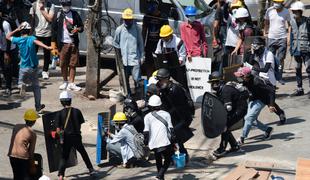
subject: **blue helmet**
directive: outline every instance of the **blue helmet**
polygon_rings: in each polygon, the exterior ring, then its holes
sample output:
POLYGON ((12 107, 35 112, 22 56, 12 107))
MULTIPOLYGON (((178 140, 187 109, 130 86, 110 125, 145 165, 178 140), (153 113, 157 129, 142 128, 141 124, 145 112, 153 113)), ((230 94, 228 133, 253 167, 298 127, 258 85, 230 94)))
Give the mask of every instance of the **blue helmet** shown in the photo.
POLYGON ((196 16, 197 14, 197 9, 195 7, 191 6, 187 6, 185 9, 185 15, 188 16, 196 16))

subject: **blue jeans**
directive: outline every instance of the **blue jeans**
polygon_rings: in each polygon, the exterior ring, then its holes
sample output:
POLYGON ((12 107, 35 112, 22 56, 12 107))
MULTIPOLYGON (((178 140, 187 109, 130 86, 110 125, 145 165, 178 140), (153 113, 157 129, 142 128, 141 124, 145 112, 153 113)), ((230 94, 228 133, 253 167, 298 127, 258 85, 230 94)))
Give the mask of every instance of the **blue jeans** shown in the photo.
POLYGON ((32 84, 33 92, 34 93, 35 105, 36 110, 39 110, 41 107, 41 93, 40 86, 38 78, 38 68, 20 68, 19 73, 19 79, 18 83, 19 85, 32 84))
POLYGON ((124 66, 125 77, 126 79, 128 94, 132 94, 131 93, 130 87, 129 80, 130 75, 132 75, 133 79, 135 83, 135 87, 139 86, 138 85, 138 83, 141 78, 141 74, 140 65, 135 65, 137 66, 124 66))
POLYGON ((278 80, 282 80, 282 76, 284 68, 284 60, 286 56, 287 46, 287 38, 277 39, 273 39, 269 38, 268 41, 268 48, 280 62, 279 67, 279 73, 277 81, 278 80))
POLYGON ((308 75, 309 85, 310 87, 310 52, 306 53, 300 53, 300 55, 299 56, 295 56, 294 54, 294 56, 296 63, 296 74, 297 86, 298 88, 302 88, 303 84, 302 79, 302 63, 304 63, 306 68, 306 71, 308 75))
POLYGON ((257 128, 265 132, 267 129, 269 127, 258 120, 258 117, 262 109, 266 106, 262 101, 258 100, 253 100, 255 101, 250 101, 248 105, 248 108, 246 116, 244 117, 245 121, 244 127, 243 128, 242 137, 246 138, 248 135, 252 126, 254 121, 257 121, 257 125, 256 123, 257 128))

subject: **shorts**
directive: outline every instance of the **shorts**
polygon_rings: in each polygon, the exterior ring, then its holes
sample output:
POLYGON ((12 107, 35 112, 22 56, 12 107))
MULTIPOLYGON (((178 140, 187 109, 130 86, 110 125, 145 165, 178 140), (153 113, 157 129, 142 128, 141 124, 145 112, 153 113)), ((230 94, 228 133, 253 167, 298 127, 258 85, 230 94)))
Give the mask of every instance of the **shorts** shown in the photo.
POLYGON ((61 67, 66 66, 74 67, 78 66, 79 62, 79 51, 78 47, 77 47, 73 44, 64 44, 62 48, 61 47, 60 56, 60 65, 61 67))
POLYGON ((281 60, 285 59, 286 55, 287 47, 287 38, 277 39, 273 39, 269 38, 268 41, 268 47, 271 52, 280 60, 281 60))

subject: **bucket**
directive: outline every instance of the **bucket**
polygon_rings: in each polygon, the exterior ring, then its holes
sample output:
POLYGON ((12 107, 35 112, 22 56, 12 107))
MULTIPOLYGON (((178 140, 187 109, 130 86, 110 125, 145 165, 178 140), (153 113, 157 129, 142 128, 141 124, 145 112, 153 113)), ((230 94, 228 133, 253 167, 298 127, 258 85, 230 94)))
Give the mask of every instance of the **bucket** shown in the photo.
POLYGON ((187 154, 183 153, 178 154, 180 155, 174 154, 172 158, 173 158, 174 163, 179 170, 179 168, 183 168, 185 167, 186 159, 186 155, 187 154))

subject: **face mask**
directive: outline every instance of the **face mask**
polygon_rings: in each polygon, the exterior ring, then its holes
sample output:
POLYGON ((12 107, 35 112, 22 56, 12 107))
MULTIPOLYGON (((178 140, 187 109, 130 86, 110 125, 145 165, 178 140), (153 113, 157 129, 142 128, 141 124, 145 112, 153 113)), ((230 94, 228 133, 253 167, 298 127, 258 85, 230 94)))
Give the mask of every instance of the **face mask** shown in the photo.
POLYGON ((274 8, 277 9, 281 9, 283 7, 282 3, 274 3, 274 8))
POLYGON ((158 82, 157 84, 160 89, 162 90, 167 88, 168 86, 168 82, 158 82))
POLYGON ((132 24, 133 26, 133 21, 124 21, 124 24, 127 29, 131 28, 132 24))
POLYGON ((246 22, 238 22, 239 31, 240 30, 244 30, 247 24, 246 22))
POLYGON ((127 108, 125 111, 125 115, 129 117, 135 117, 136 116, 136 112, 131 108, 127 108))
POLYGON ((63 6, 62 8, 65 13, 68 13, 70 11, 71 7, 69 6, 63 6))
POLYGON ((292 17, 296 19, 297 18, 299 18, 303 15, 301 13, 297 12, 293 12, 292 15, 292 17))
POLYGON ((213 90, 217 92, 220 88, 220 84, 218 83, 212 83, 211 87, 212 87, 213 90))

